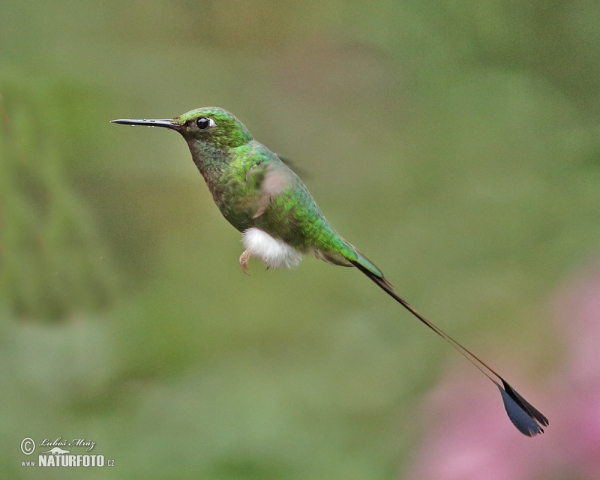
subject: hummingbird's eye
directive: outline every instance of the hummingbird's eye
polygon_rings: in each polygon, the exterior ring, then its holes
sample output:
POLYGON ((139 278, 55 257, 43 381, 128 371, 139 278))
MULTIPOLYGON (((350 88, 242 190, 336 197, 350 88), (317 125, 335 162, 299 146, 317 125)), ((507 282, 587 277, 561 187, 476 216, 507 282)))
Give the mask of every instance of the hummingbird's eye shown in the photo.
POLYGON ((213 119, 206 117, 201 117, 196 121, 197 127, 201 130, 205 130, 212 127, 216 126, 216 125, 213 119))

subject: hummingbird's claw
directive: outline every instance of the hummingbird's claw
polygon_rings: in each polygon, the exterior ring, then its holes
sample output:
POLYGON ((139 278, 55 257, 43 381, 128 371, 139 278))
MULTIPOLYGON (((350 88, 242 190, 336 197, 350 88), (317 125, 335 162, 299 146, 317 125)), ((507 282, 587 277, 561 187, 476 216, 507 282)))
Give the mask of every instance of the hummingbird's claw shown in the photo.
POLYGON ((240 265, 240 266, 244 274, 249 275, 250 275, 247 270, 248 270, 248 262, 251 256, 251 253, 247 250, 240 255, 239 261, 240 265))

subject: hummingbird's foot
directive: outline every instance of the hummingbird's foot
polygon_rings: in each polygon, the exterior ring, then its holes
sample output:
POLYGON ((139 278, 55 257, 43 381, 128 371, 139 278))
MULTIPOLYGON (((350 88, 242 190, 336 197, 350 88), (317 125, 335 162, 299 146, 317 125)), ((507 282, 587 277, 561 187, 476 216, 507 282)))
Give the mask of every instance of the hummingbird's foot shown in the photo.
POLYGON ((251 252, 247 250, 243 252, 239 258, 239 260, 240 266, 244 274, 249 275, 248 271, 248 262, 251 256, 251 252))

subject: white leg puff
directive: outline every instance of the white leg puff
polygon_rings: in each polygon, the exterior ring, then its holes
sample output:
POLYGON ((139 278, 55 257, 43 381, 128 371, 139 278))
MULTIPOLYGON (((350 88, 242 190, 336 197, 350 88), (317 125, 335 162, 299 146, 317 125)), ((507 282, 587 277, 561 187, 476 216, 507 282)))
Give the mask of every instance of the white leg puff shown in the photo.
POLYGON ((243 232, 242 241, 246 250, 240 258, 240 263, 245 273, 246 267, 249 257, 252 256, 259 258, 268 268, 286 268, 290 269, 298 266, 302 258, 302 254, 297 250, 281 240, 274 238, 263 230, 253 227, 243 232))

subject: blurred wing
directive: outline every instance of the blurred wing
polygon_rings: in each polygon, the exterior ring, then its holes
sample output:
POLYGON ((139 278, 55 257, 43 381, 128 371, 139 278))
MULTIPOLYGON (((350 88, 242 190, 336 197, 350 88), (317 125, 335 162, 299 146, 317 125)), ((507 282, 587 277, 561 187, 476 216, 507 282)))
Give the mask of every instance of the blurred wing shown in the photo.
POLYGON ((261 216, 269 205, 271 199, 281 194, 294 180, 294 174, 286 165, 277 163, 269 163, 253 167, 248 173, 248 177, 252 177, 261 191, 261 195, 257 209, 253 217, 255 219, 261 216))
POLYGON ((304 180, 312 178, 308 171, 307 171, 292 160, 289 159, 278 154, 276 154, 279 159, 292 170, 294 171, 294 173, 304 180))

